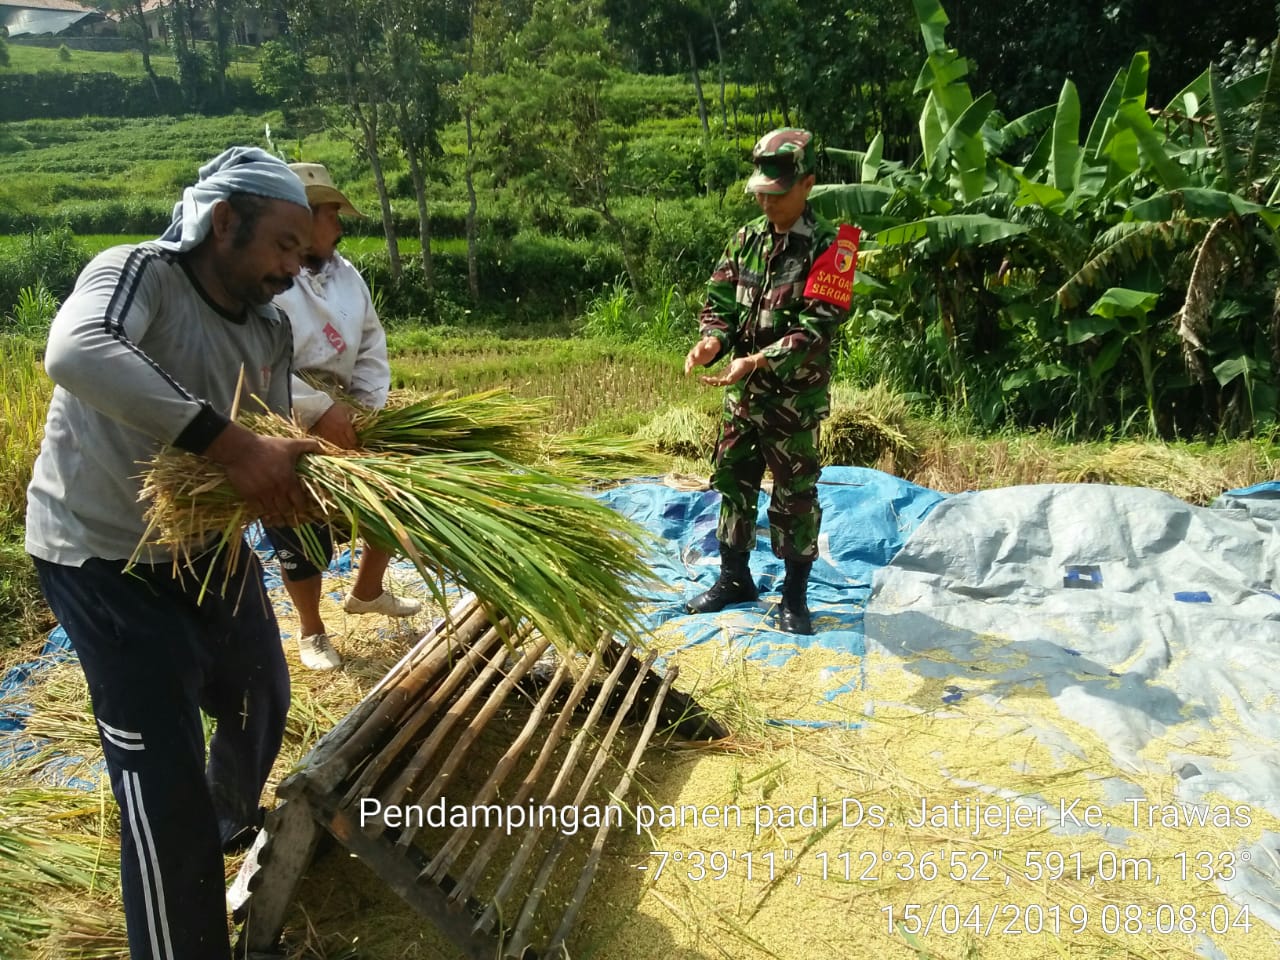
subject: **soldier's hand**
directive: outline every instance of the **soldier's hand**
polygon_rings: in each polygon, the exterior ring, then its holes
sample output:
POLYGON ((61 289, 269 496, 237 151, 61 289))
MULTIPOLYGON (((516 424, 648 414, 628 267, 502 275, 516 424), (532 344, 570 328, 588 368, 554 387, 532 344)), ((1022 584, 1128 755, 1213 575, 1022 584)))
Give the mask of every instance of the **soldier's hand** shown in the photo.
POLYGON ((704 366, 710 363, 720 354, 720 341, 711 335, 700 339, 687 354, 684 366, 684 373, 687 377, 695 366, 704 366))
POLYGON ((760 355, 752 355, 747 357, 735 358, 719 375, 704 375, 699 378, 702 383, 712 386, 726 386, 737 382, 748 376, 762 365, 763 359, 760 355))
POLYGON ((310 432, 343 449, 354 449, 359 446, 352 419, 350 409, 340 401, 333 403, 311 427, 310 432))

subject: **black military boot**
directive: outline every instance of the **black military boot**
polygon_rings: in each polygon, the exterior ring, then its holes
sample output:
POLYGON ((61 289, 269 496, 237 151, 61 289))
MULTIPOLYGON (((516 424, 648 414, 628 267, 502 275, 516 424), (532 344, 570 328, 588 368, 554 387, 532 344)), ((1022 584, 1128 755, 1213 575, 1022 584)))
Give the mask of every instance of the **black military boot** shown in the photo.
POLYGON ((809 635, 813 633, 810 616, 807 606, 807 587, 812 561, 788 559, 784 561, 786 571, 777 618, 778 627, 783 631, 795 634, 809 635))
POLYGON ((722 543, 720 547, 721 569, 717 582, 707 591, 686 602, 685 607, 688 612, 696 614, 718 612, 730 605, 758 600, 758 594, 749 567, 749 551, 729 547, 722 543))

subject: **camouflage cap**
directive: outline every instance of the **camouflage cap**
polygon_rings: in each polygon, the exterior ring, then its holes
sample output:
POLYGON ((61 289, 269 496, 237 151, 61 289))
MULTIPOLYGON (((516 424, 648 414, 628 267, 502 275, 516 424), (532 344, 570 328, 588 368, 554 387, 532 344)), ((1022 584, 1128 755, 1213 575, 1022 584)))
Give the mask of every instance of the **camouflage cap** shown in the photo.
POLYGON ((795 128, 780 128, 765 134, 755 145, 752 152, 752 161, 756 168, 746 185, 746 193, 786 194, 798 180, 814 171, 814 160, 811 146, 812 134, 806 130, 795 128))

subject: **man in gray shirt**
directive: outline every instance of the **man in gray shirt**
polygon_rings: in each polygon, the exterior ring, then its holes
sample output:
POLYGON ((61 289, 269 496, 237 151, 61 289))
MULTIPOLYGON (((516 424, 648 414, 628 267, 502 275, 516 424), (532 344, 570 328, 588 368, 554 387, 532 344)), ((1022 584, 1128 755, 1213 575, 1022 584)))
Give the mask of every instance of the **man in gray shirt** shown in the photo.
POLYGON ((206 552, 180 567, 162 546, 144 545, 134 566, 126 568, 146 530, 139 494, 143 465, 168 444, 222 463, 232 486, 259 514, 279 522, 293 515, 307 500, 295 471, 297 456, 316 448, 314 441, 262 437, 229 420, 239 388, 242 406, 254 396, 288 417, 291 349, 290 325, 269 302, 291 284, 310 239, 311 218, 304 187, 284 163, 260 150, 237 146, 208 163, 177 205, 169 230, 157 241, 107 250, 89 263, 51 326, 44 364, 55 387, 28 495, 26 544, 50 606, 71 640, 86 676, 113 791, 121 811, 121 879, 132 960, 229 960, 222 852, 246 841, 260 822, 259 797, 280 747, 289 700, 288 671, 258 562, 250 550, 206 552), (217 721, 206 760, 201 710, 217 721))

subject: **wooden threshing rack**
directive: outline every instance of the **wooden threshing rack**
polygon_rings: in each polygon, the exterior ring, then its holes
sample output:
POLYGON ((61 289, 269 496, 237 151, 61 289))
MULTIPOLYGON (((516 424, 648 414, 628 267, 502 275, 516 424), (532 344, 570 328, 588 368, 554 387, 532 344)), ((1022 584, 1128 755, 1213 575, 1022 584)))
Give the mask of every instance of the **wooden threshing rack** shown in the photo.
POLYGON ((623 804, 654 732, 687 740, 721 739, 727 732, 687 696, 673 689, 674 668, 660 678, 652 669, 656 653, 641 661, 631 649, 606 640, 574 670, 565 659, 547 659, 549 644, 522 625, 497 627, 476 601, 468 599, 417 644, 347 716, 325 735, 277 790, 279 800, 231 890, 231 904, 244 923, 238 948, 243 954, 270 954, 277 946, 295 890, 313 858, 322 828, 454 943, 464 957, 479 960, 560 956, 597 870, 610 829, 609 821, 577 834, 531 826, 514 833, 497 825, 423 831, 413 826, 388 826, 377 820, 361 825, 361 802, 372 798, 387 806, 431 805, 447 794, 452 805, 581 805, 602 797, 623 804), (579 868, 577 883, 565 883, 559 872, 579 868), (550 885, 561 891, 560 904, 551 904, 550 885))

